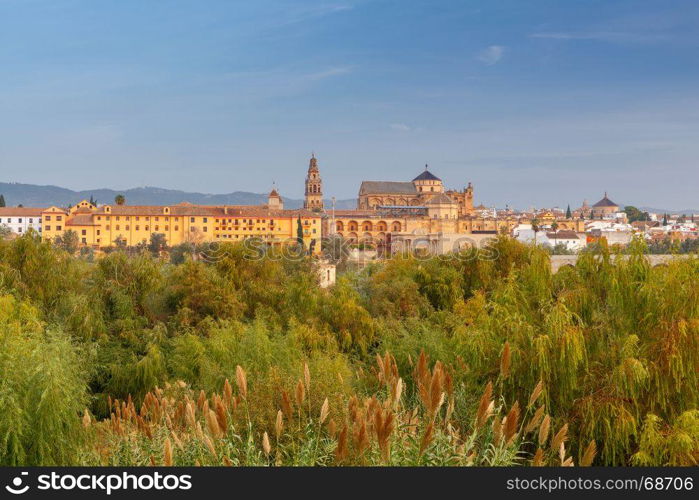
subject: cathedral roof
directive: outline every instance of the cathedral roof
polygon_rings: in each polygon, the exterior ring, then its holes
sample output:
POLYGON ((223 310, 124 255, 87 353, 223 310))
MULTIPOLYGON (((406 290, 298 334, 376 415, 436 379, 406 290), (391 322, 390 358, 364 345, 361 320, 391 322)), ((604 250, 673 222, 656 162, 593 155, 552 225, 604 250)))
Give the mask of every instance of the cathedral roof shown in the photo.
POLYGON ((431 205, 454 204, 454 202, 450 197, 443 193, 441 193, 429 200, 426 204, 431 205))
POLYGON ((441 183, 441 179, 440 179, 430 172, 429 171, 426 166, 425 170, 419 175, 413 179, 413 182, 417 181, 426 180, 440 181, 441 183))
POLYGON ((377 181, 363 181, 360 187, 359 195, 376 194, 408 194, 413 195, 417 193, 415 186, 412 182, 377 181))
POLYGON ((281 198, 279 194, 275 188, 273 188, 271 192, 270 192, 268 197, 271 198, 281 198))
POLYGON ((605 191, 605 194, 603 198, 599 201, 592 206, 594 207, 618 207, 618 205, 612 201, 607 197, 607 193, 605 191))

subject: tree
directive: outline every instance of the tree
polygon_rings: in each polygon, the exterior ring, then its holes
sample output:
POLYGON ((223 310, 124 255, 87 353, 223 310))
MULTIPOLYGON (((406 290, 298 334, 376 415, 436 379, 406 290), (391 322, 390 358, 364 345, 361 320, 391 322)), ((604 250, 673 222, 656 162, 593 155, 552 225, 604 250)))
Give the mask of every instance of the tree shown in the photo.
POLYGON ((92 205, 96 206, 97 202, 93 197, 92 194, 89 201, 89 203, 92 205))
POLYGON ((6 205, 5 198, 4 200, 4 195, 0 194, 0 207, 5 207, 6 205))
POLYGON ((540 223, 539 219, 535 217, 535 218, 532 219, 531 223, 532 229, 534 233, 534 245, 536 245, 537 241, 537 234, 540 230, 540 223))
POLYGON ((623 211, 627 216, 628 222, 645 221, 650 220, 649 214, 646 212, 644 212, 633 206, 626 206, 623 211))
POLYGON ((551 224, 551 228, 554 234, 554 245, 558 244, 557 243, 557 231, 559 226, 557 222, 555 221, 551 224))
POLYGON ((115 196, 115 203, 118 205, 124 205, 126 200, 124 195, 120 194, 119 194, 115 196))
POLYGON ((67 230, 62 235, 58 236, 54 239, 54 243, 59 247, 63 249, 70 254, 73 255, 76 253, 79 247, 79 237, 76 231, 71 230, 67 230))
POLYGON ((154 256, 158 256, 162 250, 166 248, 166 235, 162 233, 151 233, 150 237, 150 241, 148 245, 148 249, 154 256))
POLYGON ((299 216, 297 220, 297 242, 300 246, 302 249, 304 246, 304 242, 303 238, 304 234, 302 223, 300 215, 299 216))
POLYGON ((664 214, 663 217, 662 224, 663 226, 667 226, 668 224, 668 218, 667 214, 664 214))
POLYGON ((565 219, 572 219, 572 214, 570 206, 570 204, 568 204, 565 217, 567 218, 565 219))

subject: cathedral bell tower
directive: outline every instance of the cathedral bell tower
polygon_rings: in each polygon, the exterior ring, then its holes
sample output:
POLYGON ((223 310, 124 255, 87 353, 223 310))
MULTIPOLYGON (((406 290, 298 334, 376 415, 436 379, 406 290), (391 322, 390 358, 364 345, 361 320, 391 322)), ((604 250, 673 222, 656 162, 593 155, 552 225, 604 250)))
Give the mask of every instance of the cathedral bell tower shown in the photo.
POLYGON ((310 160, 307 176, 305 182, 305 194, 304 209, 313 210, 319 211, 323 209, 322 181, 320 176, 316 158, 313 154, 310 160))

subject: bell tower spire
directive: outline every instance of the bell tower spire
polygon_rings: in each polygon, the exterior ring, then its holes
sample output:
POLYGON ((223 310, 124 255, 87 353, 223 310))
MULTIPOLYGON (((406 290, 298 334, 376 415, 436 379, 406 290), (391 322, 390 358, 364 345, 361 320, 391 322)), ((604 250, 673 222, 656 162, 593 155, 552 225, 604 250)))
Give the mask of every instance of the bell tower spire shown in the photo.
POLYGON ((312 153, 305 183, 305 195, 304 208, 310 210, 314 210, 318 211, 323 210, 322 180, 320 176, 316 157, 314 153, 312 153))

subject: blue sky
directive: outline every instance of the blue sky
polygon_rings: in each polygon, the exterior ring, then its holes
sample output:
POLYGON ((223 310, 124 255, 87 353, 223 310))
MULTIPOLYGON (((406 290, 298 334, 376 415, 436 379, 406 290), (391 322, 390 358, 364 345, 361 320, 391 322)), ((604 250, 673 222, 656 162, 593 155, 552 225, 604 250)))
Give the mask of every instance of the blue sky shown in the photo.
POLYGON ((235 0, 0 0, 0 180, 57 185, 77 189, 104 187, 125 188, 145 185, 219 193, 242 190, 266 193, 274 180, 285 196, 300 198, 310 151, 318 156, 327 197, 354 198, 361 180, 410 180, 428 164, 452 188, 474 182, 477 202, 500 206, 577 206, 586 198, 594 203, 606 189, 614 201, 673 209, 698 208, 699 167, 699 2, 676 0, 489 0, 485 1, 339 0, 329 1, 235 0))

